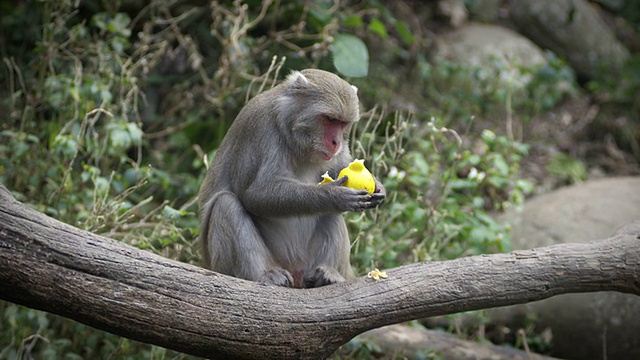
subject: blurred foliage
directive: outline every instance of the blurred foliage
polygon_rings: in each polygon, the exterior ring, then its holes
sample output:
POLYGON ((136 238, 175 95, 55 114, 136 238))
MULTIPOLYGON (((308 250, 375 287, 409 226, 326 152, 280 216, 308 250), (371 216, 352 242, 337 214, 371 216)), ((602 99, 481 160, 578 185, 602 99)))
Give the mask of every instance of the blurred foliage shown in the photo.
POLYGON ((620 16, 629 21, 630 25, 634 26, 638 30, 640 30, 640 0, 593 0, 603 6, 618 16, 620 16))
POLYGON ((599 142, 603 139, 612 143, 617 147, 632 154, 635 159, 636 163, 640 164, 640 96, 640 54, 635 54, 628 59, 616 78, 604 73, 587 84, 588 89, 597 96, 602 105, 599 114, 586 132, 586 138, 599 142))
POLYGON ((563 61, 550 52, 547 52, 547 62, 532 67, 528 67, 490 55, 482 65, 461 64, 441 60, 433 64, 423 60, 418 62, 419 76, 425 80, 423 91, 425 96, 434 102, 440 116, 446 119, 471 119, 475 117, 485 118, 500 115, 510 120, 517 114, 521 121, 528 121, 536 115, 550 110, 563 99, 577 94, 576 79, 574 71, 563 61))
POLYGON ((354 134, 354 157, 369 159, 368 168, 383 180, 389 197, 384 206, 364 213, 347 214, 352 234, 357 234, 354 240, 352 263, 359 273, 365 273, 368 268, 389 268, 412 262, 447 259, 490 252, 506 251, 510 249, 510 239, 504 226, 497 223, 489 214, 522 204, 525 195, 534 189, 531 183, 517 177, 519 161, 527 153, 527 146, 485 130, 479 138, 474 150, 465 148, 461 138, 454 130, 436 126, 435 121, 417 122, 413 117, 396 113, 392 122, 386 122, 384 136, 376 135, 385 118, 384 114, 372 111, 361 120, 362 124, 354 134))
MULTIPOLYGON (((196 196, 206 168, 230 123, 248 98, 274 85, 288 69, 316 67, 358 77, 370 73, 369 50, 379 43, 391 44, 390 56, 407 67, 418 69, 416 80, 424 90, 418 95, 429 104, 431 113, 375 106, 363 114, 351 141, 354 157, 366 159, 367 165, 385 185, 389 197, 379 209, 346 215, 353 239, 353 265, 360 275, 375 267, 383 269, 413 262, 444 259, 510 249, 509 232, 490 215, 521 204, 534 185, 519 176, 519 165, 528 147, 514 140, 514 134, 501 135, 493 131, 461 132, 475 116, 506 118, 516 112, 525 117, 549 109, 573 90, 573 75, 557 58, 533 70, 498 61, 495 68, 466 67, 447 63, 430 63, 411 51, 419 37, 408 24, 398 19, 381 1, 342 3, 330 1, 304 2, 255 1, 241 2, 124 2, 26 1, 1 2, 0 39, 4 71, 0 72, 0 110, 5 115, 0 126, 0 182, 9 188, 17 199, 61 221, 179 261, 198 264, 199 256, 194 240, 198 232, 196 196), (527 82, 511 81, 516 70, 527 77, 527 82)), ((174 352, 124 339, 59 317, 7 303, 0 303, 0 358, 16 359, 33 358, 187 358, 174 352)), ((352 80, 362 91, 363 102, 387 104, 391 87, 373 77, 352 80)), ((364 343, 352 343, 346 353, 358 354, 364 343)), ((397 77, 392 70, 380 75, 397 77)))
POLYGON ((549 173, 562 179, 568 184, 580 182, 586 180, 587 174, 586 166, 580 160, 563 153, 559 153, 554 155, 547 166, 549 173))

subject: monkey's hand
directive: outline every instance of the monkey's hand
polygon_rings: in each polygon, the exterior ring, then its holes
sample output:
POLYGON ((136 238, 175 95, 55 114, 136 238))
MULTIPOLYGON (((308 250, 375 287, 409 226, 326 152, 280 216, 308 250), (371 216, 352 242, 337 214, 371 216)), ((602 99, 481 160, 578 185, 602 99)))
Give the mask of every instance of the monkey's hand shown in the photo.
POLYGON ((386 199, 386 191, 383 185, 376 179, 375 180, 374 178, 376 187, 375 188, 374 194, 379 194, 377 195, 381 197, 380 201, 382 201, 385 197, 386 199))
POLYGON ((323 286, 345 281, 344 277, 334 268, 325 266, 319 266, 314 270, 304 275, 303 279, 305 288, 311 288, 323 286))
POLYGON ((386 196, 384 192, 375 192, 372 194, 368 194, 367 190, 356 190, 342 186, 346 182, 348 178, 346 175, 333 182, 321 185, 331 187, 330 191, 334 194, 336 201, 336 206, 339 211, 363 211, 378 206, 386 196))

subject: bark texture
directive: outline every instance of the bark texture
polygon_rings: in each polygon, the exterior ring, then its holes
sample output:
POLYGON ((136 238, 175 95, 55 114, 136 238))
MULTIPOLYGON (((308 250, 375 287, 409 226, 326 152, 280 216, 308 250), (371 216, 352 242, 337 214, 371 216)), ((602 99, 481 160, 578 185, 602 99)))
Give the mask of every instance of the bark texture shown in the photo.
POLYGON ((367 330, 413 319, 538 300, 565 293, 599 291, 617 291, 640 295, 640 221, 629 224, 609 239, 581 244, 565 244, 503 254, 475 256, 448 261, 415 264, 387 270, 388 279, 377 281, 361 278, 345 283, 314 289, 294 289, 266 286, 218 274, 204 269, 170 260, 64 224, 17 202, 4 187, 0 185, 0 299, 61 315, 122 336, 196 355, 213 358, 325 358, 354 336, 367 330))

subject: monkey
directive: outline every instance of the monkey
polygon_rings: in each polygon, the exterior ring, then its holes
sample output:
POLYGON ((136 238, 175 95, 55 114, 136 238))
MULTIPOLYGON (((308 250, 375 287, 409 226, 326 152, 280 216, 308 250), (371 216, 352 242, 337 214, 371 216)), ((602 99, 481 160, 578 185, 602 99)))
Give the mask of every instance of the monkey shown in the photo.
POLYGON ((200 242, 202 246, 204 266, 216 272, 269 285, 304 288, 318 287, 344 281, 354 277, 350 262, 350 240, 342 212, 367 210, 378 206, 386 196, 385 189, 377 179, 374 194, 341 186, 348 178, 344 176, 331 183, 319 184, 322 175, 326 172, 334 178, 351 160, 348 140, 351 127, 360 118, 357 88, 334 74, 323 70, 307 69, 292 72, 282 83, 252 98, 241 110, 225 135, 210 165, 199 192, 200 220, 200 242))

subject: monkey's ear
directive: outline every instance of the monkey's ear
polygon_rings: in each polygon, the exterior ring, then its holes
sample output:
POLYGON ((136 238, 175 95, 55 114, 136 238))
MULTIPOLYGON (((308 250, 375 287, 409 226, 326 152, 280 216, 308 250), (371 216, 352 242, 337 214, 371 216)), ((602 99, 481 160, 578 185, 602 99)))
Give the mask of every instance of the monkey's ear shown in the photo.
POLYGON ((309 85, 309 81, 308 80, 301 72, 297 71, 293 71, 290 75, 288 75, 285 81, 288 85, 289 86, 295 88, 303 88, 308 86, 309 85))
POLYGON ((292 71, 292 73, 287 76, 284 82, 285 90, 276 100, 278 112, 279 116, 289 117, 290 112, 294 109, 294 104, 295 102, 293 98, 294 94, 298 91, 308 89, 311 85, 308 79, 300 71, 292 71))

